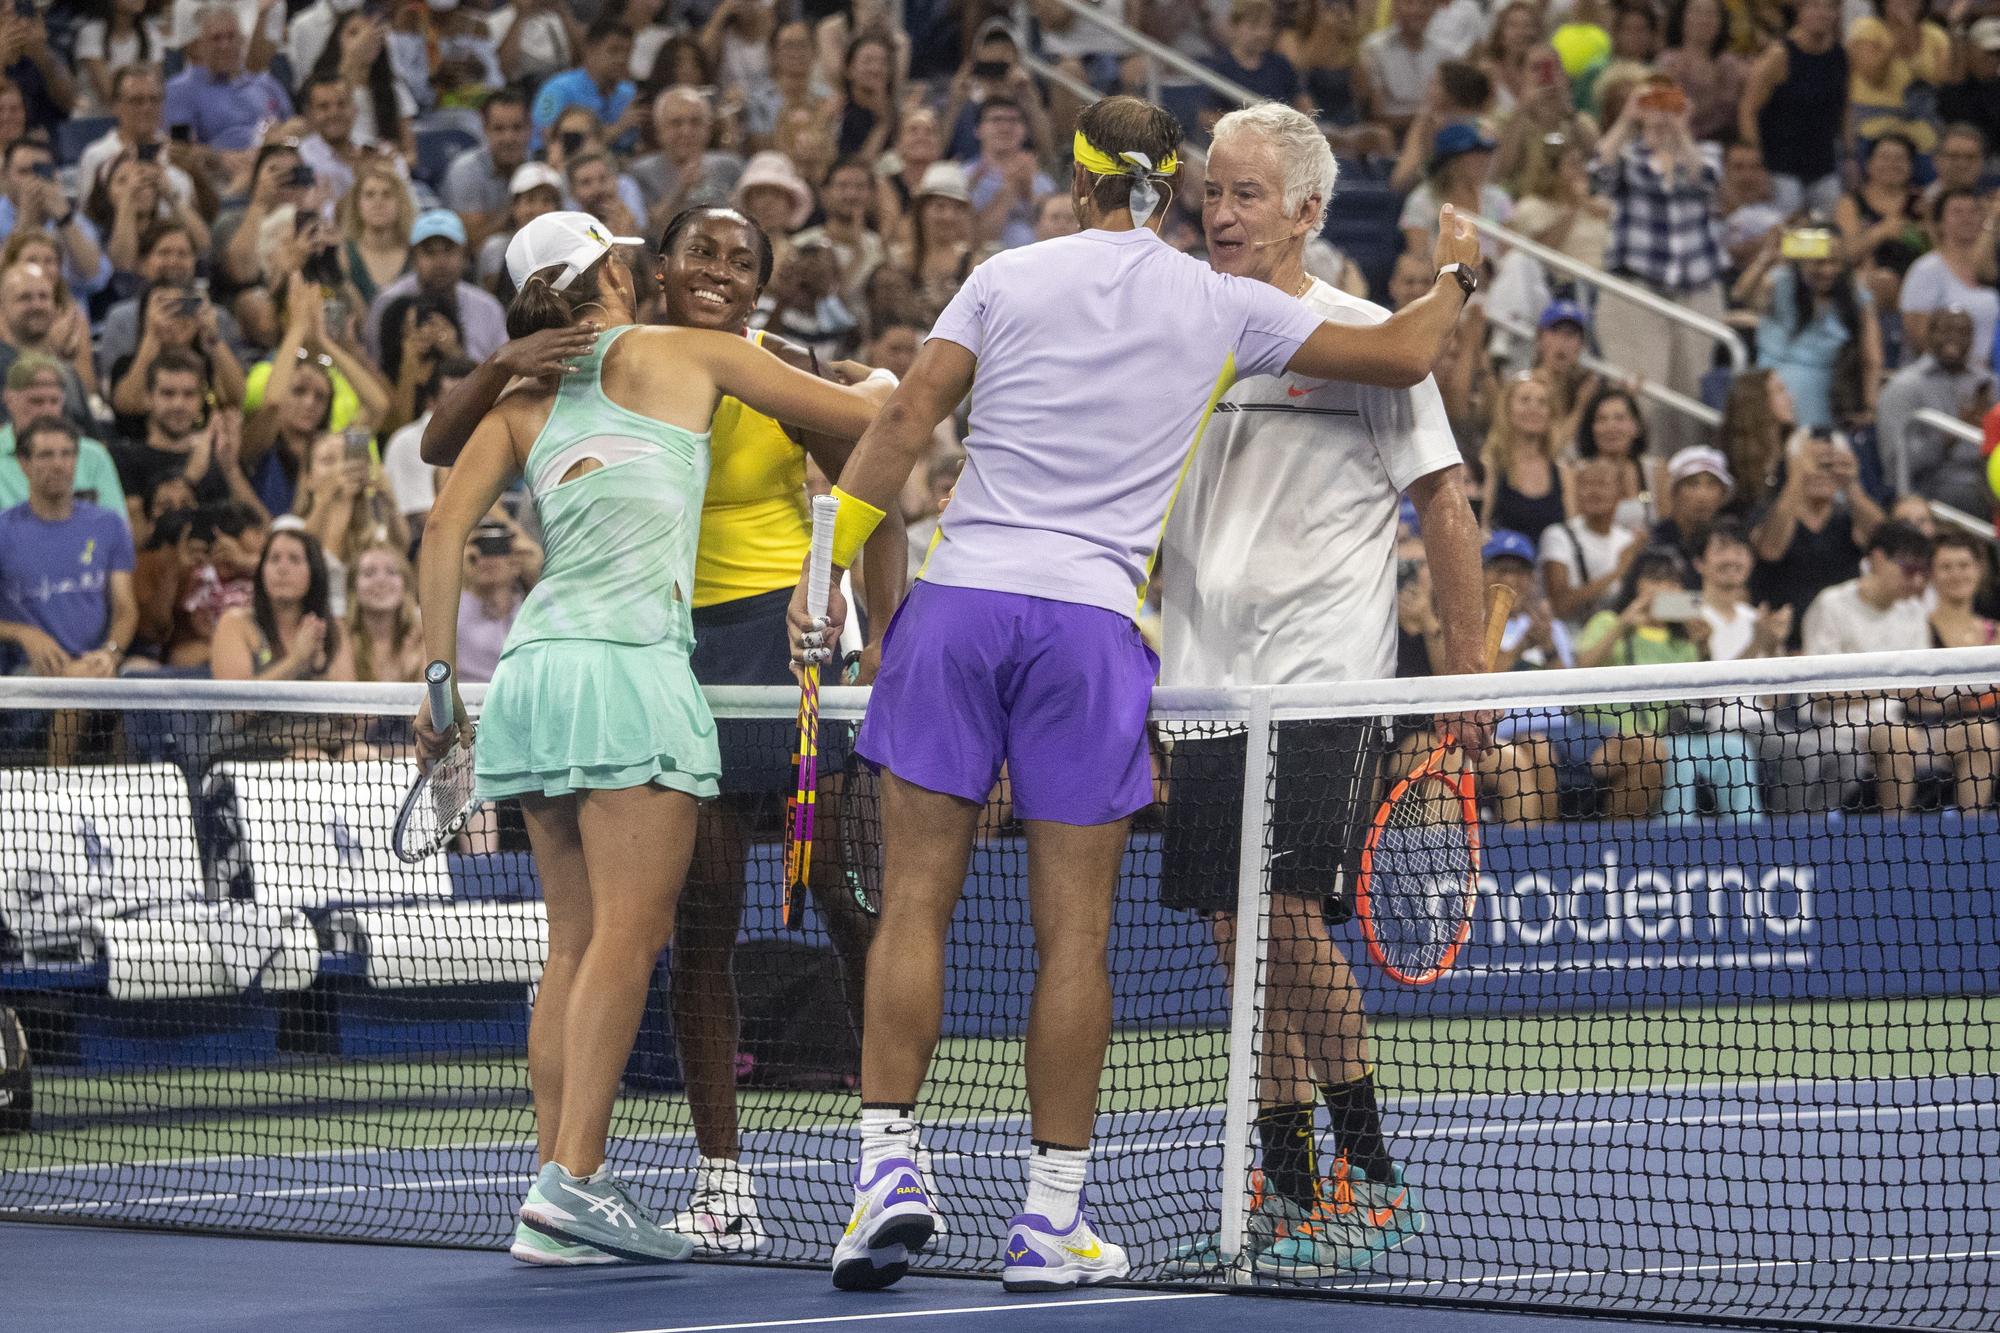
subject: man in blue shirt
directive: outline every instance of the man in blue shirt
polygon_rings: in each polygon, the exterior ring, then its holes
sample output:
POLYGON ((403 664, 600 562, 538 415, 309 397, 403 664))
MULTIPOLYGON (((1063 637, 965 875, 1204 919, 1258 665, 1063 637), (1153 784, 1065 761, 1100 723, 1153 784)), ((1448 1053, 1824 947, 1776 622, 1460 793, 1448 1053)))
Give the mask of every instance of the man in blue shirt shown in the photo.
POLYGON ((5 166, 0 175, 0 241, 10 236, 19 227, 48 231, 60 251, 64 279, 79 295, 92 295, 109 285, 114 271, 96 228, 56 182, 54 155, 45 144, 23 138, 9 145, 0 161, 5 166))
POLYGON ((246 40, 233 6, 221 3, 201 12, 196 38, 187 48, 188 66, 166 85, 165 119, 169 125, 188 125, 196 142, 222 150, 254 149, 269 126, 292 116, 294 107, 284 87, 267 73, 251 73, 245 67, 246 40))
POLYGON ((74 497, 79 437, 62 419, 47 415, 31 422, 20 435, 19 455, 30 484, 28 501, 0 512, 0 640, 20 650, 28 675, 96 677, 115 676, 136 628, 137 608, 132 583, 134 552, 130 534, 121 518, 105 508, 74 497))
POLYGON ((635 107, 636 87, 625 75, 630 63, 633 38, 631 30, 613 18, 600 18, 586 31, 581 66, 555 74, 545 81, 535 97, 532 114, 535 149, 542 149, 544 135, 566 108, 581 105, 594 113, 606 128, 605 139, 623 152, 631 145, 620 142, 637 127, 644 108, 635 107))

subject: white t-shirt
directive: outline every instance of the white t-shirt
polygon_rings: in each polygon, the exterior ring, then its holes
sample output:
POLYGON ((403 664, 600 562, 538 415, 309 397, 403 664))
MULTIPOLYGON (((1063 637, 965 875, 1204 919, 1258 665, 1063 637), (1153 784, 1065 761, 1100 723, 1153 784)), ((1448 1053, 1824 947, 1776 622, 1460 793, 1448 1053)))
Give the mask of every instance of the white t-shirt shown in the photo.
MULTIPOLYGON (((1639 538, 1633 531, 1614 522, 1608 533, 1598 533, 1580 518, 1572 518, 1544 529, 1539 542, 1539 562, 1544 565, 1555 564, 1565 568, 1572 589, 1601 577, 1616 569, 1619 556, 1639 538)), ((1574 629, 1600 610, 1615 609, 1617 590, 1615 586, 1569 621, 1574 629)))
POLYGON ((1264 283, 1219 274, 1141 228, 1122 232, 1094 229, 1001 252, 975 267, 929 336, 959 344, 978 358, 963 471, 922 578, 935 583, 1018 593, 1133 614, 1186 459, 1199 443, 1213 403, 1237 378, 1279 373, 1322 320, 1300 302, 1264 283))
POLYGON ((1967 359, 1974 367, 1991 365, 1996 326, 2000 321, 2000 293, 1987 286, 1966 286, 1947 266, 1940 255, 1933 251, 1916 260, 1905 276, 1899 299, 1899 310, 1904 313, 1933 312, 1954 307, 1962 308, 1972 319, 1974 327, 1973 343, 1967 359))
POLYGON ((1707 661, 1737 661, 1748 657, 1754 640, 1757 617, 1757 609, 1746 601, 1737 604, 1732 615, 1725 615, 1719 607, 1704 601, 1700 611, 1712 631, 1706 649, 1707 661))
MULTIPOLYGON (((1401 495, 1416 479, 1462 461, 1434 380, 1403 391, 1275 374, 1239 381, 1224 396, 1180 488, 1161 548, 1162 684, 1231 686, 1387 678, 1396 670, 1395 549, 1401 495)), ((1378 325, 1390 312, 1315 279, 1301 301, 1313 314, 1341 324, 1378 325)))
MULTIPOLYGON (((1916 597, 1903 598, 1880 610, 1861 599, 1858 580, 1850 580, 1823 590, 1810 604, 1802 624, 1802 650, 1809 655, 1892 650, 1920 650, 1930 648, 1931 632, 1924 600, 1916 597)), ((1845 700, 1819 706, 1816 711, 1822 720, 1850 723, 1892 721, 1902 718, 1901 701, 1874 694, 1863 700, 1845 700)))
POLYGON ((382 470, 403 514, 428 514, 435 500, 435 469, 422 461, 420 453, 421 438, 433 415, 427 411, 417 420, 403 427, 391 435, 382 452, 382 470))
MULTIPOLYGON (((142 47, 140 34, 136 31, 115 39, 109 39, 109 23, 103 19, 88 19, 78 27, 75 40, 74 57, 79 66, 86 60, 101 60, 111 72, 146 58, 155 63, 161 61, 167 48, 165 34, 155 19, 147 18, 141 21, 146 40, 142 47)), ((80 110, 91 110, 97 108, 88 80, 79 79, 77 87, 84 100, 80 110)))

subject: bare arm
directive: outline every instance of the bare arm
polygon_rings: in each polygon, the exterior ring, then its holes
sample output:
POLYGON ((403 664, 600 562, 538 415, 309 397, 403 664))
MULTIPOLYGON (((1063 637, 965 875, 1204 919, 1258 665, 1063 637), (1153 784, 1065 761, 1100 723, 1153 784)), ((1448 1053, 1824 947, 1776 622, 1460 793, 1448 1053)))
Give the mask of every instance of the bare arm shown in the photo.
POLYGON ((927 450, 933 428, 953 411, 971 388, 976 361, 970 350, 944 339, 934 338, 922 345, 911 371, 863 433, 841 474, 841 490, 886 513, 894 507, 906 478, 927 450))
POLYGON ((805 429, 849 439, 859 438, 869 428, 882 404, 885 382, 852 386, 837 385, 794 368, 742 338, 727 334, 690 330, 672 330, 670 335, 680 340, 686 355, 709 372, 719 393, 733 396, 757 411, 805 429))
MULTIPOLYGON (((1370 327, 1323 322, 1286 364, 1287 373, 1394 388, 1410 388, 1429 376, 1449 341, 1465 298, 1455 279, 1442 275, 1429 293, 1403 308, 1382 324, 1370 327)), ((1447 204, 1442 210, 1433 261, 1441 267, 1456 262, 1478 265, 1478 240, 1471 227, 1447 204)))
MULTIPOLYGON (((490 415, 475 429, 433 506, 419 555, 418 594, 427 660, 441 660, 456 666, 458 604, 462 590, 463 555, 466 538, 518 472, 509 429, 503 417, 490 415)), ((420 712, 419 740, 424 740, 421 720, 429 718, 427 701, 420 712)))
POLYGON ((1482 660, 1485 612, 1480 556, 1480 532, 1464 493, 1461 466, 1453 465, 1423 476, 1411 485, 1408 492, 1417 510, 1422 539, 1432 576, 1433 597, 1443 630, 1446 650, 1443 662, 1433 664, 1444 674, 1474 673, 1487 669, 1482 660))
POLYGON ((1738 112, 1738 136, 1743 143, 1761 147, 1759 117, 1775 90, 1784 80, 1788 72, 1788 61, 1783 44, 1773 44, 1751 67, 1738 112))
POLYGON ((121 657, 129 648, 138 624, 138 608, 131 571, 113 571, 107 581, 110 605, 110 616, 103 647, 121 657))
POLYGON ((479 425, 517 378, 551 384, 571 359, 591 351, 599 326, 589 321, 569 328, 542 330, 524 339, 512 340, 479 365, 474 372, 433 405, 432 416, 419 445, 423 462, 435 467, 452 467, 479 425))
POLYGON ((1763 519, 1758 523, 1751 535, 1752 546, 1759 560, 1770 562, 1782 559, 1792 543, 1797 524, 1799 511, 1799 480, 1802 474, 1802 462, 1796 458, 1791 461, 1786 474, 1786 482, 1763 519))

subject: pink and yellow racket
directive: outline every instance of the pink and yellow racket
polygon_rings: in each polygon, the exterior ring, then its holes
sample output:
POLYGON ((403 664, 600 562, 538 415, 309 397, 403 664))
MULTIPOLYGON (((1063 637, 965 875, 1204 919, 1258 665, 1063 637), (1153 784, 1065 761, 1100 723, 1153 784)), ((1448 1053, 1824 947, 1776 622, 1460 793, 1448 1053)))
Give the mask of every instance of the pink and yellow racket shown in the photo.
MULTIPOLYGON (((787 804, 785 856, 786 888, 783 917, 786 928, 801 928, 810 875, 818 778, 819 664, 808 662, 803 668, 795 757, 796 787, 787 804)), ((807 608, 814 619, 823 616, 828 605, 831 579, 833 532, 839 502, 831 496, 819 496, 812 502, 812 538, 807 570, 807 608)))

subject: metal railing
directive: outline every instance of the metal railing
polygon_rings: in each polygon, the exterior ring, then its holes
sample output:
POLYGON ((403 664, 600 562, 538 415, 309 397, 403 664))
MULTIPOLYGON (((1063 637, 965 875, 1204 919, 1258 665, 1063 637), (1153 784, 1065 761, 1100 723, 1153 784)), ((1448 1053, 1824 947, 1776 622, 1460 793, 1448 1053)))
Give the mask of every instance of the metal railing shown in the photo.
MULTIPOLYGON (((1979 448, 1984 446, 1983 433, 1978 429, 1936 409, 1924 408, 1913 413, 1910 424, 1924 426, 1979 448)), ((1938 501, 1930 500, 1930 508, 1939 521, 1991 543, 2000 544, 1992 521, 1980 518, 1938 501)))
MULTIPOLYGON (((1266 100, 1252 91, 1214 72, 1190 57, 1145 35, 1122 21, 1103 12, 1085 0, 1055 0, 1078 18, 1090 23, 1113 35, 1146 58, 1148 99, 1158 104, 1160 100, 1161 68, 1165 67, 1241 106, 1251 106, 1266 100)), ((1019 31, 1027 31, 1023 4, 1017 7, 1016 23, 1019 31)))
POLYGON ((1750 368, 1750 355, 1739 333, 1727 323, 1677 305, 1645 287, 1610 274, 1483 217, 1461 213, 1484 236, 1530 255, 1546 266, 1603 291, 1610 292, 1665 319, 1701 333, 1722 346, 1729 357, 1733 374, 1750 368))
POLYGON ((1018 55, 1021 65, 1032 75, 1058 87, 1087 104, 1103 96, 1099 90, 1024 49, 1018 55))
MULTIPOLYGON (((1723 414, 1701 401, 1680 393, 1666 386, 1642 380, 1638 387, 1639 395, 1712 431, 1720 427, 1723 414)), ((1529 344, 1533 343, 1536 331, 1528 322, 1488 310, 1487 318, 1489 324, 1529 344)), ((1610 382, 1623 384, 1629 373, 1587 352, 1578 359, 1583 368, 1603 376, 1610 382)))

